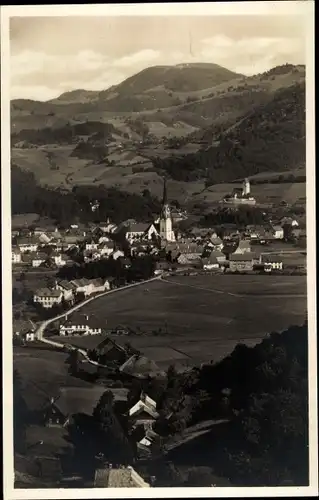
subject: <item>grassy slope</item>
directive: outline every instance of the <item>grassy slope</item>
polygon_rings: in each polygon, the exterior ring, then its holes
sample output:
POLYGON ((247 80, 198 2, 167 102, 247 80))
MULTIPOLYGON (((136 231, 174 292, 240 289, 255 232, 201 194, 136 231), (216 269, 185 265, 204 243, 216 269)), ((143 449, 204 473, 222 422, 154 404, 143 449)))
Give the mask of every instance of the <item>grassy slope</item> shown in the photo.
MULTIPOLYGON (((244 132, 248 121, 244 121, 240 127, 241 120, 255 107, 272 100, 274 91, 304 80, 304 67, 295 68, 287 66, 269 74, 258 75, 248 78, 235 75, 228 75, 231 80, 220 82, 212 79, 206 67, 201 68, 200 90, 195 88, 197 84, 194 75, 198 70, 184 68, 180 71, 183 77, 172 76, 161 68, 150 68, 151 72, 142 72, 120 84, 119 89, 111 89, 100 96, 100 105, 96 106, 96 93, 86 94, 80 91, 64 94, 58 102, 65 102, 58 105, 53 102, 41 103, 20 100, 12 102, 12 129, 15 133, 24 128, 40 129, 44 127, 65 128, 66 123, 77 124, 85 121, 107 123, 107 127, 114 127, 112 135, 108 158, 117 162, 115 167, 100 164, 93 160, 71 156, 72 146, 54 144, 37 148, 13 148, 12 155, 14 161, 17 165, 35 172, 37 179, 52 186, 70 186, 74 183, 103 183, 107 185, 115 185, 133 192, 140 191, 146 187, 155 194, 160 190, 161 179, 152 169, 151 158, 155 156, 162 158, 176 155, 187 155, 197 150, 200 146, 196 144, 189 144, 178 150, 168 150, 161 145, 138 151, 136 145, 129 144, 123 133, 129 133, 133 141, 138 141, 142 138, 126 122, 126 117, 140 116, 147 124, 151 133, 157 137, 181 137, 190 135, 191 140, 196 141, 204 139, 209 143, 219 131, 232 127, 235 134, 244 132), (119 111, 105 111, 105 103, 116 95, 125 92, 131 99, 135 92, 142 92, 158 104, 164 104, 161 97, 171 94, 185 104, 137 113, 119 111), (52 154, 60 170, 54 170, 48 159, 48 152, 52 154), (145 172, 138 172, 131 167, 142 165, 145 172), (185 103, 186 98, 191 98, 193 102, 185 103), (120 143, 124 149, 117 149, 120 143), (169 75, 162 78, 165 72, 169 75)), ((277 137, 286 131, 291 131, 289 123, 283 119, 277 137)), ((185 183, 180 183, 180 188, 176 190, 181 201, 185 196, 185 183)), ((188 194, 199 191, 197 183, 190 182, 187 190, 188 194)), ((284 198, 288 185, 276 187, 276 191, 281 190, 284 198)), ((252 125, 259 128, 264 126, 260 121, 257 114, 258 121, 252 125)), ((257 145, 251 147, 253 164, 257 145)), ((298 143, 291 155, 301 149, 298 143)), ((73 126, 76 135, 79 126, 73 126)), ((216 163, 213 156, 209 164, 216 163)), ((202 196, 210 196, 208 192, 202 196)), ((289 165, 283 165, 287 170, 289 165)))

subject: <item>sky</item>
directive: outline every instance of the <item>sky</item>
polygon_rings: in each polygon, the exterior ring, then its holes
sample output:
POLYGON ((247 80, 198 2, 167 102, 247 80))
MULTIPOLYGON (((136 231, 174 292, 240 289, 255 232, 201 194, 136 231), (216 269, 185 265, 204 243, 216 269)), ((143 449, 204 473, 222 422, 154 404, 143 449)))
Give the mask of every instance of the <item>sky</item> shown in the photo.
POLYGON ((12 99, 21 98, 48 100, 56 97, 67 91, 79 89, 94 90, 103 90, 150 66, 200 62, 215 63, 242 74, 249 75, 263 72, 275 66, 287 63, 305 64, 305 36, 303 25, 297 16, 254 15, 216 16, 146 16, 126 17, 122 16, 78 17, 11 17, 10 22, 10 78, 12 99))

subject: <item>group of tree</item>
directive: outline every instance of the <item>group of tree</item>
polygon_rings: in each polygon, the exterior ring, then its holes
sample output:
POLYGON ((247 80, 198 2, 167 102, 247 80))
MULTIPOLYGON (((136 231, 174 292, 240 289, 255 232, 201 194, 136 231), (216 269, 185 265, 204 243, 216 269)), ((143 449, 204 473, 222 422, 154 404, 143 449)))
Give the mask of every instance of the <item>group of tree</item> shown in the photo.
MULTIPOLYGON (((251 348, 239 343, 231 354, 218 363, 212 363, 185 375, 173 376, 171 384, 173 407, 173 417, 169 420, 168 433, 179 432, 189 425, 208 419, 225 418, 229 420, 228 432, 221 437, 221 442, 214 440, 215 456, 219 458, 212 464, 219 475, 232 478, 235 484, 247 486, 276 486, 288 481, 295 485, 306 485, 308 480, 308 350, 308 328, 306 323, 302 326, 293 326, 281 333, 272 333, 260 343, 251 348)), ((212 446, 208 438, 206 446, 212 446)))
POLYGON ((235 209, 231 209, 227 207, 222 208, 204 215, 199 221, 200 225, 206 227, 210 227, 221 226, 227 224, 232 224, 238 227, 244 227, 248 225, 257 225, 266 223, 265 216, 263 210, 257 207, 246 207, 242 206, 235 209))
POLYGON ((153 218, 154 214, 160 211, 160 201, 150 196, 146 198, 138 195, 103 186, 82 186, 74 187, 72 191, 63 191, 59 189, 51 189, 38 184, 33 173, 21 170, 17 165, 12 164, 11 173, 12 214, 31 213, 36 213, 42 216, 51 218, 63 227, 68 227, 81 214, 81 222, 90 222, 105 221, 108 217, 116 223, 132 218, 142 221, 147 221, 153 218), (95 200, 99 200, 99 208, 96 212, 92 212, 90 203, 95 200))

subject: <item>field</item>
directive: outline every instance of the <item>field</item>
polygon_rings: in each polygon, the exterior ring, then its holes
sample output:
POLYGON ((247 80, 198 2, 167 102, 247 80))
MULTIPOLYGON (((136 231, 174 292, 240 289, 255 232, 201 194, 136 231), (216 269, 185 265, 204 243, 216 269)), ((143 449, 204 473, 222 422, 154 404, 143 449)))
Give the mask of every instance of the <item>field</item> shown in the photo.
MULTIPOLYGON (((267 276, 223 275, 213 276, 172 277, 165 281, 158 281, 136 288, 134 292, 127 290, 95 300, 71 316, 80 319, 86 314, 99 320, 102 328, 113 328, 120 325, 139 329, 140 335, 115 337, 118 342, 123 343, 128 341, 161 366, 165 367, 172 363, 179 365, 189 365, 201 363, 212 359, 217 360, 229 353, 240 340, 251 346, 272 331, 280 331, 292 324, 302 324, 306 316, 306 276, 267 276)), ((72 339, 72 343, 78 342, 81 346, 89 348, 92 343, 96 344, 96 337, 72 339)))

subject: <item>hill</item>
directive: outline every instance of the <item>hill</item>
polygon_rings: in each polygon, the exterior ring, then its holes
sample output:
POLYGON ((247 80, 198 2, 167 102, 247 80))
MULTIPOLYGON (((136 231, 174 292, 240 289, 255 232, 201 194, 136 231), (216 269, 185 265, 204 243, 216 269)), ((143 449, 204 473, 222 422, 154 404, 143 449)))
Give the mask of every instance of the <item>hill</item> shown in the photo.
POLYGON ((155 197, 161 193, 163 173, 170 176, 173 196, 183 200, 211 184, 230 181, 264 172, 289 172, 304 166, 305 123, 304 102, 305 67, 286 64, 262 74, 246 77, 210 63, 147 68, 116 86, 101 92, 78 90, 62 94, 58 99, 46 102, 19 99, 11 102, 12 156, 14 163, 22 169, 31 170, 40 183, 69 189, 75 184, 112 185, 131 193, 140 192, 147 188, 155 197))

